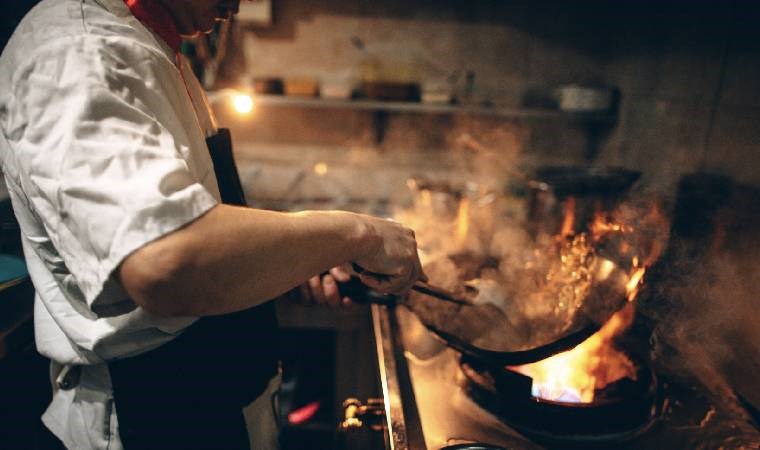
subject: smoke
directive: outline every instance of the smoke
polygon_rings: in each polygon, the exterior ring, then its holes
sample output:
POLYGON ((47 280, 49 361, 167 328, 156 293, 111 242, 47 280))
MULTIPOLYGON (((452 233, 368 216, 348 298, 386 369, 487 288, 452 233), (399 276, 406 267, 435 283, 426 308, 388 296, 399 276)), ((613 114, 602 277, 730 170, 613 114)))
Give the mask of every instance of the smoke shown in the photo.
POLYGON ((639 314, 651 330, 651 358, 657 370, 676 378, 696 380, 707 388, 718 402, 728 406, 735 403, 735 396, 739 395, 756 407, 760 404, 760 383, 756 380, 760 369, 760 286, 760 207, 757 192, 736 185, 725 179, 710 176, 696 175, 684 179, 681 183, 674 212, 672 237, 661 261, 655 268, 648 290, 639 301, 639 314))
POLYGON ((760 329, 757 325, 760 314, 760 291, 757 280, 760 280, 760 254, 750 258, 740 256, 733 252, 716 249, 698 258, 691 255, 692 242, 674 240, 671 244, 671 254, 667 261, 673 265, 667 269, 667 278, 663 279, 654 296, 640 305, 639 312, 650 319, 653 326, 651 357, 658 369, 676 377, 697 379, 718 397, 732 398, 737 392, 755 405, 760 404, 760 385, 755 378, 760 371, 760 329))
MULTIPOLYGON (((587 237, 594 240, 594 257, 610 260, 628 277, 635 268, 646 268, 643 291, 635 301, 637 310, 636 331, 657 371, 679 379, 697 380, 716 396, 732 401, 737 393, 754 405, 760 405, 760 326, 760 211, 757 192, 739 195, 740 189, 725 188, 726 180, 699 176, 681 181, 678 192, 647 191, 645 186, 629 193, 597 226, 606 234, 600 239, 591 226, 587 237)), ((548 336, 556 330, 543 326, 557 317, 572 317, 574 295, 586 295, 583 270, 568 270, 558 261, 576 258, 580 264, 570 269, 581 269, 588 249, 583 243, 532 234, 527 220, 526 201, 507 189, 509 182, 522 182, 526 178, 518 172, 520 151, 509 131, 499 131, 488 146, 463 133, 453 142, 464 169, 476 188, 462 188, 454 197, 451 190, 434 190, 418 196, 414 206, 398 216, 416 230, 431 281, 464 295, 464 283, 474 286, 488 298, 480 298, 504 311, 510 331, 501 334, 511 340, 528 342, 545 332, 548 336)), ((464 326, 472 328, 473 319, 469 317, 464 326)), ((457 320, 448 314, 446 320, 457 320)))
MULTIPOLYGON (((465 297, 469 294, 473 302, 480 305, 491 304, 502 312, 492 329, 485 326, 487 318, 483 317, 476 345, 493 350, 521 350, 544 344, 596 322, 601 326, 621 307, 629 293, 628 282, 633 273, 649 266, 661 253, 667 239, 668 225, 652 198, 641 196, 623 203, 613 211, 600 211, 599 228, 590 223, 586 232, 573 235, 534 233, 528 225, 526 211, 516 209, 515 204, 525 205, 526 201, 494 189, 469 189, 455 195, 451 186, 429 185, 420 191, 412 208, 396 214, 397 218, 416 230, 426 272, 432 282, 465 297)), ((473 322, 470 317, 447 310, 444 306, 419 301, 417 312, 436 324, 442 324, 453 334, 470 336, 473 322)), ((476 149, 473 158, 487 158, 493 166, 493 156, 465 135, 460 141, 476 149)))

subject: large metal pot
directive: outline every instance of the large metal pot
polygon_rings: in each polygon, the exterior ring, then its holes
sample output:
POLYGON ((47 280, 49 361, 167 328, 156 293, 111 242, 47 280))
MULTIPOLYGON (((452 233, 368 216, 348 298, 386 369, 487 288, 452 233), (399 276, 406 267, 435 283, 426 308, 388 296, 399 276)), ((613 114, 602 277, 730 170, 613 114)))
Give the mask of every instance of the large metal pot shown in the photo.
POLYGON ((640 172, 614 167, 592 167, 550 166, 540 168, 534 172, 529 183, 528 229, 535 238, 544 235, 553 236, 563 234, 575 234, 588 230, 596 215, 611 212, 625 193, 640 177, 640 172))

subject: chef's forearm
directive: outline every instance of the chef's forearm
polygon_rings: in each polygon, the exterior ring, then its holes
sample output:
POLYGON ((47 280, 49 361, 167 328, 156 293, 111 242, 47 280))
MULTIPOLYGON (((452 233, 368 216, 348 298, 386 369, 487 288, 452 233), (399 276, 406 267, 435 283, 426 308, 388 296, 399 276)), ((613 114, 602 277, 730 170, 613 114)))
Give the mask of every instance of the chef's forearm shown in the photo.
POLYGON ((161 315, 212 315, 238 311, 270 300, 296 286, 311 276, 343 263, 359 259, 376 250, 379 238, 361 216, 345 212, 320 212, 282 213, 220 205, 187 226, 143 247, 125 259, 119 270, 121 282, 134 301, 148 310, 161 315))

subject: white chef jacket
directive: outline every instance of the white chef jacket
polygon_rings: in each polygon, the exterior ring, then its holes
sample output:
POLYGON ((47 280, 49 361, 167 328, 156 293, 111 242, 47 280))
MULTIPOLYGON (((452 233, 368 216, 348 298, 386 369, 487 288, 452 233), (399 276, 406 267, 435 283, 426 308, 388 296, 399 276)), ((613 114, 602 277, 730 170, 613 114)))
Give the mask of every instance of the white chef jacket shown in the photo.
POLYGON ((202 90, 185 59, 179 60, 166 43, 135 19, 122 0, 43 0, 20 24, 0 58, 0 150, 5 178, 21 231, 27 266, 36 290, 34 318, 37 349, 56 365, 83 365, 79 384, 71 390, 56 389, 42 422, 71 449, 121 449, 106 361, 148 351, 174 338, 198 318, 191 317, 157 318, 133 303, 115 278, 114 270, 132 251, 198 218, 221 200, 205 139, 216 127, 202 90))

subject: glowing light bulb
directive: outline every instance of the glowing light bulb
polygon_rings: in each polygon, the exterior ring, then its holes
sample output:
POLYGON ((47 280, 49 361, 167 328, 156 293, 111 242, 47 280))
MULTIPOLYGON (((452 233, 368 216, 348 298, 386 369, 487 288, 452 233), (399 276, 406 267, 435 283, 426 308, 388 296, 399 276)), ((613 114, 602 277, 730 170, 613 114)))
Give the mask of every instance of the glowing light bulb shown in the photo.
POLYGON ((235 94, 232 99, 233 106, 236 111, 241 114, 245 114, 250 113, 253 109, 253 100, 250 95, 242 94, 235 94))
POLYGON ((323 162, 319 162, 314 165, 314 172, 319 176, 323 176, 327 173, 328 169, 328 168, 327 164, 323 162))

